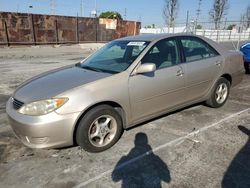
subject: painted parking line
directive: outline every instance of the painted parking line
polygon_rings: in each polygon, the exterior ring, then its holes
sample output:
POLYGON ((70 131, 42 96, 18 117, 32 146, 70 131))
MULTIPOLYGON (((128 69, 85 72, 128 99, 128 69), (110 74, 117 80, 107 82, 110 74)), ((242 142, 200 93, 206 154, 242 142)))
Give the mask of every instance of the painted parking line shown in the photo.
MULTIPOLYGON (((132 159, 127 161, 120 165, 116 167, 117 170, 129 165, 136 161, 137 161, 150 154, 156 152, 165 148, 169 146, 171 146, 183 141, 186 139, 190 139, 190 137, 192 137, 211 128, 215 127, 226 121, 236 117, 240 115, 249 111, 250 111, 250 108, 246 108, 248 109, 245 109, 236 113, 230 115, 224 118, 217 122, 211 124, 207 126, 203 127, 184 136, 178 138, 166 143, 159 146, 147 152, 132 159)), ((76 188, 80 188, 98 180, 107 175, 110 175, 114 169, 110 169, 94 177, 75 186, 73 187, 76 188)))

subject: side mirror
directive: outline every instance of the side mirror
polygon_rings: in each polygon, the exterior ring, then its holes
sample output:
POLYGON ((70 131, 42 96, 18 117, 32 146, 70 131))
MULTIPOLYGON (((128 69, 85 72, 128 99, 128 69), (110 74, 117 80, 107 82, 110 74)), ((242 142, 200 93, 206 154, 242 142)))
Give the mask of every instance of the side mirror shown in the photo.
POLYGON ((141 74, 145 73, 154 72, 156 69, 156 67, 154 63, 144 63, 146 64, 142 64, 137 68, 135 73, 137 74, 141 74))

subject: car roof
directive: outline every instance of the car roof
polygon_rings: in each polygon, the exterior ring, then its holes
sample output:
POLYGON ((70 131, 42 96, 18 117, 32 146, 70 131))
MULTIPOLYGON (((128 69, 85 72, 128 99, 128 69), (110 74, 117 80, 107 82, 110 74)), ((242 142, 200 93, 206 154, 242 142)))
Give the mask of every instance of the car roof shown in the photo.
POLYGON ((221 45, 220 45, 216 42, 208 38, 198 35, 197 35, 190 33, 182 33, 168 34, 165 33, 161 34, 143 34, 132 36, 125 37, 123 38, 117 39, 114 41, 141 41, 156 42, 162 39, 168 38, 171 37, 184 36, 191 37, 195 37, 201 39, 210 45, 220 54, 222 54, 228 51, 226 48, 221 45))
POLYGON ((163 33, 161 34, 143 34, 132 36, 130 36, 118 39, 117 40, 135 41, 153 41, 157 40, 155 41, 162 39, 170 37, 179 36, 197 36, 192 34, 187 33, 183 33, 169 34, 163 33))

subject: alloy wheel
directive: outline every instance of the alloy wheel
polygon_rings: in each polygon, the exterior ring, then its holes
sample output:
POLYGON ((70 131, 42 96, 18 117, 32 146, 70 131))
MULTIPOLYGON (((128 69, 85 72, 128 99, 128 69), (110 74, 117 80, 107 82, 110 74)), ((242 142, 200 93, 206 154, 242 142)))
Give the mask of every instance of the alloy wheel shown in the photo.
POLYGON ((220 83, 222 84, 219 84, 216 90, 215 97, 217 103, 221 104, 227 99, 228 93, 228 86, 224 83, 220 83))
POLYGON ((103 147, 109 144, 114 138, 116 134, 117 130, 117 123, 114 117, 113 117, 109 115, 102 115, 94 120, 89 129, 88 134, 89 141, 95 146, 98 147, 103 147))

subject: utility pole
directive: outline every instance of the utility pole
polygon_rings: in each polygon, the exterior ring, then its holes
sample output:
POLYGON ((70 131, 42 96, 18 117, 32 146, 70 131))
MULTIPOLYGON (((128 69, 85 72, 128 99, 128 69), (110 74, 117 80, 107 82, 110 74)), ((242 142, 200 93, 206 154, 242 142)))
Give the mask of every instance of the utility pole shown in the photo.
POLYGON ((91 12, 91 16, 95 18, 97 18, 97 1, 95 0, 94 8, 91 12))
POLYGON ((124 13, 124 20, 126 20, 127 14, 127 8, 125 8, 124 13))
POLYGON ((140 22, 142 21, 142 17, 143 16, 139 15, 137 21, 140 22))
POLYGON ((50 5, 51 13, 53 16, 56 12, 56 0, 50 0, 50 5))
POLYGON ((18 14, 19 10, 19 4, 17 4, 17 11, 16 11, 18 14))
POLYGON ((83 5, 83 0, 80 0, 80 16, 83 17, 84 16, 83 5))
POLYGON ((99 20, 97 16, 97 0, 95 0, 95 9, 94 7, 95 11, 94 9, 95 15, 96 29, 96 43, 98 40, 98 34, 99 24, 99 20))
POLYGON ((95 0, 95 10, 97 14, 97 0, 95 0))
POLYGON ((224 27, 225 31, 226 30, 227 20, 227 18, 225 18, 224 27))
POLYGON ((202 0, 198 0, 198 9, 196 10, 196 14, 195 27, 194 29, 196 30, 198 20, 201 13, 201 6, 202 0))
POLYGON ((190 32, 189 31, 189 27, 188 29, 189 25, 188 27, 189 17, 189 11, 187 11, 186 20, 186 33, 190 32))

